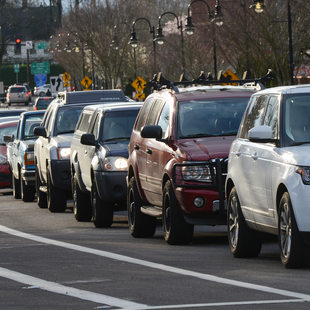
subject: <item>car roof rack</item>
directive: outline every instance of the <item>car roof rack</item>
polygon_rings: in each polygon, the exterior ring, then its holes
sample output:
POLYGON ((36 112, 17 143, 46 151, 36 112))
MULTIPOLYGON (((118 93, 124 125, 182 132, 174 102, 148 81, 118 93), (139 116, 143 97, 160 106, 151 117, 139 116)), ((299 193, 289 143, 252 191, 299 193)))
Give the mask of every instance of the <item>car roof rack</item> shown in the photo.
POLYGON ((260 78, 247 78, 248 73, 249 72, 245 71, 241 80, 234 80, 229 76, 225 77, 222 73, 220 70, 217 79, 214 79, 210 72, 206 75, 202 70, 200 74, 196 79, 191 80, 191 81, 185 78, 184 73, 181 74, 179 81, 173 82, 163 77, 162 73, 160 72, 154 75, 151 81, 147 82, 146 85, 151 87, 155 90, 160 90, 165 88, 172 89, 176 92, 180 92, 177 86, 182 86, 186 87, 191 86, 200 86, 202 85, 207 86, 227 84, 239 84, 240 86, 251 87, 259 85, 263 89, 263 83, 272 80, 274 77, 272 70, 268 68, 267 74, 260 78))

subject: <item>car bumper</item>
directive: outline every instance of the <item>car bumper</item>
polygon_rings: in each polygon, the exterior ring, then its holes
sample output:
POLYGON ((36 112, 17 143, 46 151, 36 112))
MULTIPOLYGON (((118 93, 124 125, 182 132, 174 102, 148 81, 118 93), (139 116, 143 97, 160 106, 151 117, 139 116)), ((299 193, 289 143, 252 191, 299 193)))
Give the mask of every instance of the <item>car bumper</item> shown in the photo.
POLYGON ((29 169, 22 168, 21 172, 21 176, 22 180, 27 184, 25 185, 34 185, 35 183, 35 168, 29 169))
POLYGON ((126 181, 127 171, 123 172, 95 172, 95 178, 99 196, 103 200, 107 202, 122 204, 125 204, 126 200, 127 190, 127 186, 126 181))
POLYGON ((70 164, 70 160, 54 160, 50 162, 50 173, 53 185, 58 188, 62 189, 66 191, 70 191, 71 193, 71 175, 70 164))

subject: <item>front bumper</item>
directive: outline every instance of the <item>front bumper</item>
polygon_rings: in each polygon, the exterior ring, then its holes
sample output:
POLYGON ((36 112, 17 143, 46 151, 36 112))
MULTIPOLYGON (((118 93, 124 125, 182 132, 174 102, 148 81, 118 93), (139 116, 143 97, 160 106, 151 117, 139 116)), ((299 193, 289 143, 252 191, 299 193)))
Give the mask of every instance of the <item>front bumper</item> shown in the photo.
POLYGON ((99 195, 101 199, 107 202, 111 203, 115 203, 125 205, 127 192, 127 186, 126 181, 127 171, 109 172, 95 171, 95 179, 99 195))
POLYGON ((21 176, 22 180, 27 184, 25 185, 34 185, 35 183, 35 168, 30 169, 24 168, 22 168, 21 171, 21 176))
POLYGON ((54 186, 63 190, 72 192, 71 191, 71 175, 70 164, 70 160, 55 160, 51 161, 49 166, 50 168, 51 181, 53 185, 54 186))

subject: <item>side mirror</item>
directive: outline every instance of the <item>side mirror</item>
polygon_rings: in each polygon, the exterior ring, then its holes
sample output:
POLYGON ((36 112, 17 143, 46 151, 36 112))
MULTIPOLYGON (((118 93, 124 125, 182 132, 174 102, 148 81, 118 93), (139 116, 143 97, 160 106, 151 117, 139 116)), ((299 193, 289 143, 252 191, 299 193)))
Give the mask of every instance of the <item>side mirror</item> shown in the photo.
POLYGON ((47 135, 46 131, 44 127, 35 127, 33 132, 34 134, 34 135, 38 136, 47 137, 47 135))
POLYGON ((3 136, 4 142, 6 142, 7 143, 15 141, 14 140, 14 135, 5 135, 3 136))
POLYGON ((157 140, 161 140, 162 138, 162 128, 158 125, 146 125, 148 126, 144 126, 141 132, 141 136, 144 138, 155 138, 157 140))
POLYGON ((86 145, 95 146, 97 145, 96 142, 94 134, 83 134, 80 139, 81 144, 86 145))
POLYGON ((258 126, 253 128, 249 130, 248 135, 249 140, 252 142, 262 142, 260 143, 274 142, 275 140, 273 137, 273 135, 271 127, 263 125, 264 126, 258 126))

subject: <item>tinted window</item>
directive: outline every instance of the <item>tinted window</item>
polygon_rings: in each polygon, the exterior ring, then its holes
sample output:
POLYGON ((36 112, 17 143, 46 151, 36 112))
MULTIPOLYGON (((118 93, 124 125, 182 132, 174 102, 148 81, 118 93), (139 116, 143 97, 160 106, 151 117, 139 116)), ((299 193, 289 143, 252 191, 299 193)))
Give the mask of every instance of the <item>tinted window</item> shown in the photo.
POLYGON ((153 101, 153 98, 148 98, 144 103, 139 114, 139 117, 138 117, 135 129, 138 131, 141 131, 142 127, 144 124, 146 116, 153 101))
POLYGON ((73 109, 59 109, 56 118, 55 129, 55 133, 56 135, 66 133, 73 133, 75 129, 77 122, 82 111, 83 107, 76 107, 73 109))
POLYGON ((132 131, 132 129, 138 113, 138 110, 134 110, 132 111, 127 111, 109 112, 105 113, 105 116, 103 122, 103 128, 102 141, 110 141, 120 139, 128 139, 129 141, 132 131))
POLYGON ((151 107, 146 121, 146 125, 154 125, 156 121, 160 110, 161 110, 163 102, 162 100, 155 100, 151 107))
POLYGON ((83 132, 86 132, 89 126, 90 118, 91 118, 91 114, 89 113, 83 113, 81 116, 81 120, 79 122, 77 129, 83 132))
POLYGON ((218 98, 214 99, 207 99, 179 102, 178 108, 178 136, 181 138, 189 138, 203 136, 213 136, 236 135, 238 130, 241 119, 248 102, 249 98, 218 98))
POLYGON ((45 110, 47 108, 49 104, 54 98, 38 98, 36 102, 35 106, 37 109, 38 110, 45 110))
POLYGON ((11 88, 10 88, 9 92, 12 93, 22 93, 26 91, 24 87, 13 87, 11 88))
POLYGON ((257 96, 252 99, 246 114, 242 125, 240 137, 247 139, 248 137, 248 131, 254 127, 261 125, 262 125, 263 118, 268 101, 269 98, 266 96, 257 96))
POLYGON ((271 127, 272 128, 273 138, 274 139, 276 139, 278 136, 278 117, 279 105, 279 101, 278 97, 276 97, 272 96, 269 101, 266 111, 263 124, 271 127))
POLYGON ((158 125, 161 126, 162 130, 162 138, 164 139, 168 138, 169 127, 170 119, 170 111, 169 107, 170 107, 168 103, 166 103, 163 108, 160 116, 158 121, 158 125))

